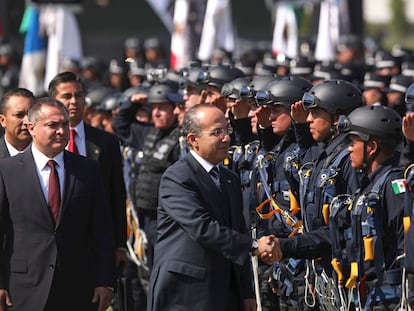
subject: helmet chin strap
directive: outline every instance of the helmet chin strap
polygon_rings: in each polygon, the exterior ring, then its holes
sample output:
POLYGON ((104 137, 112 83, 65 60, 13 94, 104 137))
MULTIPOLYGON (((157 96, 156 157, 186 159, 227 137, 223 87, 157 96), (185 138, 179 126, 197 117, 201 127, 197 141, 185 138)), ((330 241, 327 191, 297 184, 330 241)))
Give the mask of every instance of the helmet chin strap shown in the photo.
POLYGON ((363 141, 363 157, 362 170, 361 168, 362 174, 361 185, 361 189, 363 189, 367 186, 369 182, 368 175, 368 169, 380 152, 380 150, 381 150, 379 146, 378 147, 374 154, 368 159, 367 149, 368 141, 363 141))

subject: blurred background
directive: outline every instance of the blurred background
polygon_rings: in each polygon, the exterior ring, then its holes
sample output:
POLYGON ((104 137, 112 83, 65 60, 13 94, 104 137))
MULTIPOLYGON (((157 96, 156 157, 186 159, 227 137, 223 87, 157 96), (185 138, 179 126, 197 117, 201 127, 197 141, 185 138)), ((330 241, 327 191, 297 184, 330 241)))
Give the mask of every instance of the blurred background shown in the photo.
MULTIPOLYGON (((179 69, 190 59, 211 60, 213 51, 217 44, 211 43, 212 52, 204 47, 202 56, 199 50, 200 38, 208 1, 216 4, 215 20, 231 21, 231 35, 234 39, 234 44, 227 44, 228 48, 221 46, 221 50, 235 60, 250 50, 271 51, 273 56, 282 53, 294 58, 301 47, 299 43, 294 45, 295 52, 288 52, 290 42, 308 42, 310 48, 316 48, 318 42, 325 50, 316 55, 316 60, 329 60, 334 53, 329 50, 334 48, 340 35, 350 33, 362 37, 368 45, 390 49, 397 45, 404 49, 414 49, 414 0, 218 0, 0 0, 0 43, 12 43, 16 53, 17 62, 29 49, 24 46, 29 43, 28 37, 34 10, 39 21, 35 32, 46 41, 40 45, 55 52, 54 66, 50 66, 50 76, 62 69, 63 57, 80 58, 91 55, 101 59, 105 62, 125 57, 125 42, 128 38, 135 37, 144 45, 146 38, 156 38, 168 66, 179 69), (182 37, 184 27, 190 28, 194 37, 182 37), (65 13, 55 13, 53 8, 63 8, 65 13), (50 39, 60 30, 63 36, 50 39)), ((216 29, 216 36, 228 35, 229 29, 216 29)), ((51 58, 49 50, 46 57, 51 58)), ((46 64, 46 77, 48 69, 46 64)))

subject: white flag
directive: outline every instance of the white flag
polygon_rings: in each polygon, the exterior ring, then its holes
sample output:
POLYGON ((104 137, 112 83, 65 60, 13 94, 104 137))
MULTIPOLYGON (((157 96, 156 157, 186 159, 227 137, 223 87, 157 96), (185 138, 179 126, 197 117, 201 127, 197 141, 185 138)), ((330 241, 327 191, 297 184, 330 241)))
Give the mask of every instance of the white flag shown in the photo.
POLYGON ((235 32, 233 24, 231 8, 231 4, 229 0, 208 0, 206 9, 198 54, 198 58, 203 61, 209 61, 213 54, 214 48, 220 48, 231 53, 235 51, 235 32))
POLYGON ((79 60, 83 57, 81 36, 76 18, 72 10, 68 9, 67 7, 53 5, 55 6, 47 6, 42 9, 40 18, 41 26, 45 29, 48 36, 48 45, 44 85, 46 90, 49 83, 54 77, 56 75, 61 72, 63 60, 67 58, 79 60))
POLYGON ((273 35, 272 50, 273 55, 283 54, 291 58, 296 58, 298 51, 298 29, 296 17, 294 10, 292 6, 284 3, 282 3, 276 6, 276 17, 274 31, 273 35))

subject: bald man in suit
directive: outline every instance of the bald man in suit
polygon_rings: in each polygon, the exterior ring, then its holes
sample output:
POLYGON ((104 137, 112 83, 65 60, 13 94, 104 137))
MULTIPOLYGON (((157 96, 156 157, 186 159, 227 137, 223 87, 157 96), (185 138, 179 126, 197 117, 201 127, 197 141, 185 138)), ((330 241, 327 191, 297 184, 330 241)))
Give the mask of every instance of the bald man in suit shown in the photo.
POLYGON ((160 183, 157 231, 157 241, 155 245, 154 264, 151 275, 147 306, 147 311, 170 310, 189 310, 256 311, 256 305, 252 285, 251 267, 249 257, 249 251, 254 255, 261 255, 262 260, 271 263, 279 254, 274 253, 273 236, 263 237, 259 241, 253 240, 246 227, 243 215, 241 187, 238 176, 220 164, 227 156, 231 132, 223 112, 218 108, 209 104, 193 106, 185 115, 182 128, 191 149, 187 156, 169 167, 163 175, 160 183))

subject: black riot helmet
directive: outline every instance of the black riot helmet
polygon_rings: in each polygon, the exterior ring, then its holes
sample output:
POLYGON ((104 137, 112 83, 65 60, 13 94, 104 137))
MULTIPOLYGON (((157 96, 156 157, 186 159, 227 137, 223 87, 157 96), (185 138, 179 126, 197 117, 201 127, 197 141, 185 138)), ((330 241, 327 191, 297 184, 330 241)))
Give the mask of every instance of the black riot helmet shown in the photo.
POLYGON ((181 72, 181 76, 179 82, 180 89, 186 89, 190 87, 195 88, 200 88, 200 86, 198 83, 198 77, 200 72, 208 71, 208 67, 206 66, 200 67, 202 66, 193 66, 195 67, 186 68, 181 72))
POLYGON ((277 81, 281 79, 281 77, 271 75, 267 75, 265 76, 258 76, 252 79, 251 83, 249 84, 249 88, 250 88, 256 92, 265 90, 266 87, 271 83, 277 81))
POLYGON ((290 106, 294 103, 302 98, 303 94, 311 89, 312 85, 309 81, 303 78, 295 76, 287 76, 289 77, 284 77, 278 81, 272 82, 266 87, 264 91, 258 91, 255 98, 257 105, 281 105, 290 110, 290 106))
POLYGON ((414 105, 414 83, 413 83, 407 88, 405 96, 405 100, 406 104, 413 105, 414 105))
POLYGON ((102 101, 106 96, 110 95, 114 91, 110 88, 101 86, 103 87, 98 87, 90 89, 87 93, 85 97, 86 107, 89 108, 95 108, 100 105, 102 101))
POLYGON ((378 139, 381 147, 393 148, 402 140, 402 133, 401 131, 402 123, 400 115, 392 109, 382 105, 374 105, 372 106, 364 106, 356 109, 349 114, 348 117, 341 117, 338 123, 338 129, 341 131, 347 131, 348 133, 356 135, 366 142, 370 140, 373 136, 378 139))
POLYGON ((170 102, 172 104, 176 104, 174 103, 180 100, 177 98, 181 96, 178 92, 178 83, 175 85, 171 83, 165 83, 167 82, 163 83, 155 84, 149 89, 148 96, 148 103, 151 104, 170 102))
POLYGON ((197 82, 201 85, 206 85, 215 87, 221 90, 222 86, 226 83, 228 83, 237 78, 245 76, 244 72, 240 69, 234 66, 228 65, 217 65, 210 67, 206 70, 199 72, 197 82))
POLYGON ((221 90, 221 96, 224 97, 235 100, 240 99, 244 99, 253 98, 254 95, 252 90, 247 86, 251 83, 251 79, 247 77, 241 77, 233 80, 229 83, 224 84, 221 90))
POLYGON ((344 80, 327 80, 312 87, 309 92, 305 92, 302 98, 302 105, 305 110, 316 108, 321 108, 327 111, 329 114, 334 115, 338 114, 347 115, 355 109, 363 105, 363 97, 361 92, 356 85, 344 80))
POLYGON ((101 102, 101 104, 96 107, 97 111, 99 112, 106 113, 110 113, 114 110, 120 107, 121 103, 126 100, 126 96, 121 92, 115 92, 111 94, 110 94, 104 98, 101 102))

